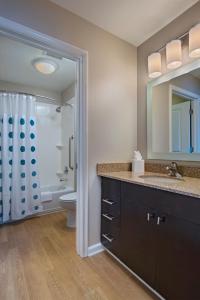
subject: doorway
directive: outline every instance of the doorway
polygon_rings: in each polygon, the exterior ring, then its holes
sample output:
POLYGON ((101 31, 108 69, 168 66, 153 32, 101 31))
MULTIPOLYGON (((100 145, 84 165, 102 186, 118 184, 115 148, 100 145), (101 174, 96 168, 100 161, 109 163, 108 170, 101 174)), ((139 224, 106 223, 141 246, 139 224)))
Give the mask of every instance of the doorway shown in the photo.
POLYGON ((77 253, 82 257, 87 256, 88 252, 88 176, 87 137, 87 52, 64 42, 53 38, 49 36, 42 34, 24 26, 11 21, 4 18, 0 18, 0 33, 6 37, 40 49, 43 51, 47 51, 51 53, 55 56, 59 56, 75 61, 77 66, 76 70, 77 82, 76 97, 78 102, 76 116, 77 114, 77 120, 76 124, 79 129, 76 141, 76 150, 77 162, 76 166, 77 174, 77 219, 76 226, 77 224, 76 247, 77 253))

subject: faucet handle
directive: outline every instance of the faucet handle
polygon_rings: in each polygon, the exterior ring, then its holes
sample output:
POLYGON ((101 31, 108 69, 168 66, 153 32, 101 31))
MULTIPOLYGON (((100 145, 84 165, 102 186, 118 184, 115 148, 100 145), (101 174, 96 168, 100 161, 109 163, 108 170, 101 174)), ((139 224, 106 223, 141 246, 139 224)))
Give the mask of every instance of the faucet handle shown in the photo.
POLYGON ((68 174, 69 171, 68 166, 65 166, 64 169, 64 174, 68 174))
POLYGON ((174 169, 172 170, 177 170, 177 166, 178 167, 176 162, 172 161, 166 168, 166 170, 171 170, 174 169))
POLYGON ((169 172, 168 175, 171 176, 177 177, 178 178, 182 178, 182 176, 179 172, 178 170, 178 166, 176 162, 172 161, 166 168, 166 170, 170 171, 169 172))
POLYGON ((177 168, 177 163, 173 161, 172 160, 171 165, 173 168, 177 168))

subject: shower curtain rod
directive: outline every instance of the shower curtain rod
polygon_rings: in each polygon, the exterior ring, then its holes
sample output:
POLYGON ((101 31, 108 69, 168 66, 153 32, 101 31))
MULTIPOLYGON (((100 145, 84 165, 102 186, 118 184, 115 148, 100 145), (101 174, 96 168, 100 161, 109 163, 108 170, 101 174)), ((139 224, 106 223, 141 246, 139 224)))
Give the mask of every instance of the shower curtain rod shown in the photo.
MULTIPOLYGON (((12 93, 14 94, 27 95, 35 97, 47 99, 51 101, 55 102, 58 101, 54 98, 53 98, 46 96, 37 94, 27 93, 25 92, 11 91, 10 92, 6 90, 0 90, 0 93, 9 93, 13 94, 12 93)), ((67 105, 72 106, 72 104, 66 102, 68 101, 66 100, 63 105, 67 105)), ((55 104, 57 104, 56 102, 55 104)))
POLYGON ((12 93, 14 94, 27 95, 40 98, 44 98, 50 100, 54 102, 56 101, 56 99, 46 96, 37 94, 27 93, 25 92, 11 91, 10 92, 6 90, 0 90, 0 93, 9 93, 13 94, 12 93))

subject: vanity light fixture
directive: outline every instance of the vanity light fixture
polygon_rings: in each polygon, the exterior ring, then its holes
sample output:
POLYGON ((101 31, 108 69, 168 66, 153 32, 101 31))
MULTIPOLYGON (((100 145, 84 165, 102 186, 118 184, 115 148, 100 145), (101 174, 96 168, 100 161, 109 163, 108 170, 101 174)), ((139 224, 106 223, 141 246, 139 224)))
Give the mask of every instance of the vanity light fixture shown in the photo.
POLYGON ((52 60, 45 58, 38 58, 34 60, 33 59, 32 64, 37 71, 43 74, 48 75, 53 74, 58 68, 58 67, 57 63, 52 60))
POLYGON ((159 77, 162 73, 161 56, 161 52, 165 50, 166 50, 166 60, 167 68, 170 69, 175 69, 181 66, 182 64, 182 40, 187 36, 189 36, 189 57, 192 58, 200 58, 200 23, 198 23, 198 24, 192 27, 191 29, 175 39, 164 45, 159 49, 157 50, 152 54, 148 56, 148 71, 149 77, 153 79, 154 78, 159 77))
POLYGON ((200 24, 198 24, 196 25, 190 29, 189 34, 189 56, 192 58, 196 58, 200 57, 200 24))
POLYGON ((161 69, 161 54, 159 52, 155 52, 148 56, 148 64, 149 76, 150 78, 154 78, 158 77, 162 74, 161 69))
POLYGON ((177 39, 178 40, 173 40, 166 45, 166 58, 167 68, 169 69, 173 69, 177 68, 182 65, 182 51, 181 40, 177 39))

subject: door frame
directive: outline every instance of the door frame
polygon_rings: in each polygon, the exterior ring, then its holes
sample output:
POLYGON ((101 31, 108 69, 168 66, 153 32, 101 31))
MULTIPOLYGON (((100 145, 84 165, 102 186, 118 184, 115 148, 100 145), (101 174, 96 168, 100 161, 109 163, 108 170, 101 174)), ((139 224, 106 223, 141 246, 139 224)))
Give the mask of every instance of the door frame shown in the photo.
POLYGON ((77 62, 77 86, 78 108, 77 117, 78 121, 77 148, 77 221, 76 244, 76 253, 82 257, 88 256, 88 96, 87 98, 88 92, 88 52, 63 41, 44 34, 25 26, 10 20, 6 18, 0 17, 0 33, 7 37, 33 46, 52 51, 66 58, 71 59, 77 62))

